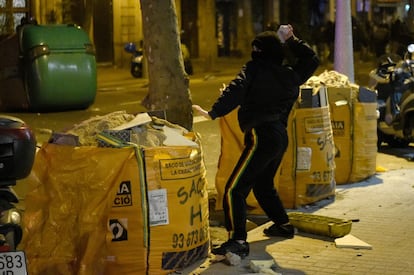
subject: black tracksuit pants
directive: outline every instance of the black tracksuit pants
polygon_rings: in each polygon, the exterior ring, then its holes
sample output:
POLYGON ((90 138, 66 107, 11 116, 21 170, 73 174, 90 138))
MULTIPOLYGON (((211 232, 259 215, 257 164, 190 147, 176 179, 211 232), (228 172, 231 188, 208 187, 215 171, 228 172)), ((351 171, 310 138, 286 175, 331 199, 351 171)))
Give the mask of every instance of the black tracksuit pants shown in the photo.
POLYGON ((240 240, 246 240, 247 236, 246 227, 246 219, 247 214, 246 199, 252 189, 256 198, 261 207, 270 219, 275 223, 280 225, 290 221, 274 186, 274 177, 280 164, 288 144, 287 132, 285 126, 282 122, 267 122, 259 126, 245 132, 245 147, 226 185, 223 203, 223 207, 225 216, 225 225, 231 239, 240 240))

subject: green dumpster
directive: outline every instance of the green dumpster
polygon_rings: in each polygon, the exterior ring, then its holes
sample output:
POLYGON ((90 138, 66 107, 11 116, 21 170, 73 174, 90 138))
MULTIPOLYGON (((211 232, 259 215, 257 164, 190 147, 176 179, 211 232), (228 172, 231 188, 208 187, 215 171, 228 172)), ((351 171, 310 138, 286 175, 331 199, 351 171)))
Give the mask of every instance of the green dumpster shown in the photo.
POLYGON ((94 101, 96 94, 97 79, 96 72, 96 61, 93 46, 86 32, 78 26, 74 25, 32 25, 24 25, 19 35, 20 52, 22 57, 21 64, 21 69, 28 100, 28 109, 32 111, 41 112, 70 110, 75 109, 84 109, 90 106, 94 101))

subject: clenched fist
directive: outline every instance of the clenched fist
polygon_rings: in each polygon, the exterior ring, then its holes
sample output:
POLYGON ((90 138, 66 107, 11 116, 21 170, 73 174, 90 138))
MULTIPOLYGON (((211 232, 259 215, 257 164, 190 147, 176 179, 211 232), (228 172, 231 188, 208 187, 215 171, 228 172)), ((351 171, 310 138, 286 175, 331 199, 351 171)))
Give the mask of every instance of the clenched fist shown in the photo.
POLYGON ((289 24, 287 25, 281 25, 278 30, 277 33, 280 40, 283 43, 291 37, 293 36, 293 27, 289 24))

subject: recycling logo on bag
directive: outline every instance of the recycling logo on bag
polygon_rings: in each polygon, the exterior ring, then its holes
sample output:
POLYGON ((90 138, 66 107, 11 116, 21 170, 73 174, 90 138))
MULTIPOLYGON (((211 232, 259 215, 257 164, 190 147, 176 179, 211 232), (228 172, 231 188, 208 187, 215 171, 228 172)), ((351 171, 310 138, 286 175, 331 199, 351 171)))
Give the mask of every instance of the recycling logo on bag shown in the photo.
POLYGON ((123 219, 110 219, 109 222, 109 226, 110 230, 112 233, 112 242, 123 241, 129 240, 128 239, 128 235, 127 228, 128 220, 125 218, 121 218, 123 219))
POLYGON ((129 181, 122 181, 119 186, 117 193, 113 202, 113 207, 119 207, 132 206, 132 199, 131 182, 129 181))

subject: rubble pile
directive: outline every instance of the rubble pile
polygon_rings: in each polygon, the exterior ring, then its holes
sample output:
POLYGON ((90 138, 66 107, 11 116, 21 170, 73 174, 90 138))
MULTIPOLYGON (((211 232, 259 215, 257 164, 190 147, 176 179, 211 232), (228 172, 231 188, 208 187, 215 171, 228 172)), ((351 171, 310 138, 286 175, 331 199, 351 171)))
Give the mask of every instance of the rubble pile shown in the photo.
POLYGON ((63 144, 75 146, 91 146, 106 147, 105 142, 99 139, 105 138, 114 139, 122 143, 130 143, 144 147, 153 147, 175 145, 186 145, 195 146, 196 144, 193 140, 193 136, 184 128, 160 118, 155 117, 151 117, 146 113, 142 113, 135 115, 126 113, 125 111, 117 111, 101 116, 96 116, 74 125, 73 127, 62 133, 53 133, 50 142, 57 144, 63 144))

